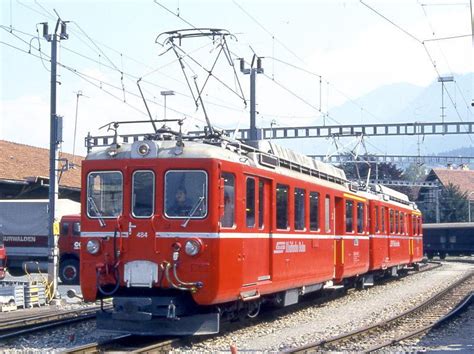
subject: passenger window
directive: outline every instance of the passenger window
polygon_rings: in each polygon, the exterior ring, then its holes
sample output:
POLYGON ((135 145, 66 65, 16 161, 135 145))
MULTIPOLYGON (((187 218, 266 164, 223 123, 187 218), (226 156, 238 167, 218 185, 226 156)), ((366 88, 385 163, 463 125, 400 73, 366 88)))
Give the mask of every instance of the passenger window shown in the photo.
POLYGON ((221 218, 221 226, 230 228, 234 226, 235 210, 235 178, 233 174, 229 173, 222 173, 221 177, 224 181, 224 212, 221 218))
POLYGON ((67 236, 69 231, 69 223, 65 222, 63 224, 62 222, 61 232, 61 236, 67 236))
POLYGON ((265 208, 264 189, 265 185, 263 181, 259 181, 259 228, 262 229, 264 228, 264 216, 265 208))
POLYGON ((349 200, 346 200, 346 231, 347 233, 351 233, 354 231, 353 218, 353 201, 349 200))
POLYGON ((137 171, 133 173, 132 206, 132 213, 134 217, 139 218, 147 218, 152 216, 154 212, 155 178, 153 171, 137 171))
POLYGON ((251 228, 255 227, 255 179, 253 178, 247 178, 246 187, 246 223, 247 227, 251 228))
POLYGON ((310 206, 309 204, 310 212, 310 229, 311 231, 315 231, 319 230, 319 193, 315 192, 310 192, 309 197, 310 206))
POLYGON ((277 184, 276 193, 276 202, 277 206, 276 211, 276 219, 277 229, 288 229, 288 197, 289 187, 286 185, 277 184))
POLYGON ((81 230, 80 226, 80 222, 77 222, 73 223, 73 236, 80 236, 80 232, 81 230))
POLYGON ((294 226, 295 230, 305 230, 305 197, 306 191, 303 189, 299 188, 295 188, 294 193, 294 226))
POLYGON ((386 234, 386 211, 385 207, 382 207, 381 210, 381 227, 382 233, 386 234))
POLYGON ((325 231, 326 233, 331 231, 331 210, 330 206, 331 206, 330 200, 330 196, 328 195, 326 195, 325 200, 325 231))
POLYGON ((379 207, 377 206, 374 207, 375 215, 375 232, 378 233, 379 233, 380 229, 379 218, 379 207))
POLYGON ((390 233, 394 233, 395 229, 394 220, 394 210, 390 209, 389 214, 390 212, 390 233))
POLYGON ((364 217, 364 204, 359 202, 357 204, 357 232, 359 233, 363 233, 364 229, 364 221, 363 223, 364 217))
POLYGON ((401 233, 404 234, 406 233, 405 224, 405 215, 402 211, 400 215, 401 217, 401 225, 400 230, 401 228, 401 233))
POLYGON ((398 234, 400 233, 399 222, 400 222, 399 211, 396 211, 395 214, 395 233, 398 234))

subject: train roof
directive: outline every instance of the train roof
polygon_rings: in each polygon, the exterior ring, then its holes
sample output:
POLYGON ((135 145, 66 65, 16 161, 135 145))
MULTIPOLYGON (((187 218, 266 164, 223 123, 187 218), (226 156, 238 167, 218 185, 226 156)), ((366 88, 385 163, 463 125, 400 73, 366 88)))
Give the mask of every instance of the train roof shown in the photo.
POLYGON ((423 229, 444 229, 463 228, 474 228, 474 222, 456 222, 454 223, 423 223, 423 229))
POLYGON ((159 139, 150 139, 143 135, 141 139, 137 139, 132 143, 101 145, 93 145, 103 147, 91 150, 85 160, 145 159, 155 158, 160 159, 172 158, 187 159, 213 158, 260 168, 311 182, 316 178, 321 185, 347 192, 352 192, 368 199, 376 199, 393 202, 406 206, 410 206, 416 211, 416 205, 410 201, 406 195, 384 186, 378 185, 371 185, 369 191, 361 191, 356 183, 348 181, 343 170, 332 165, 314 159, 266 140, 252 141, 245 144, 239 141, 224 139, 181 139, 177 138, 159 139), (139 152, 139 147, 145 147, 146 155, 139 152))

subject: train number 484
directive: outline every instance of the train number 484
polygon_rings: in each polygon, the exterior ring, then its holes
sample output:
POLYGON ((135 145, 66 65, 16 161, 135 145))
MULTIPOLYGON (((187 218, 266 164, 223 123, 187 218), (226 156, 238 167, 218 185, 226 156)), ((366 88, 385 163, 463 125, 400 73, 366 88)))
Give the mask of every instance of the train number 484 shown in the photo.
POLYGON ((146 232, 138 232, 137 235, 138 238, 146 238, 148 237, 148 233, 146 232))

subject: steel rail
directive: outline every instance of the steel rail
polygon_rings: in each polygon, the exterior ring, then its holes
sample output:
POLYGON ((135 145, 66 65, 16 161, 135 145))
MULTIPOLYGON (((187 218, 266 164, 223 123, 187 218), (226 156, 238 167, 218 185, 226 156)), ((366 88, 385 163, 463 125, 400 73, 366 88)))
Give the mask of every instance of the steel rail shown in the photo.
POLYGON ((182 340, 182 338, 163 339, 151 344, 147 343, 147 346, 133 345, 133 343, 138 337, 142 341, 143 337, 138 336, 134 336, 130 334, 124 334, 107 340, 90 343, 65 350, 63 353, 74 354, 85 354, 107 352, 121 352, 126 351, 132 353, 162 352, 165 352, 170 350, 182 340), (131 344, 126 342, 133 342, 131 344))
POLYGON ((463 311, 470 305, 474 298, 474 291, 469 294, 465 296, 461 302, 453 309, 447 314, 436 322, 415 330, 405 335, 401 336, 397 338, 372 347, 367 350, 367 352, 371 352, 391 346, 396 344, 404 340, 414 337, 423 333, 431 329, 439 326, 449 321, 458 315, 463 311))
MULTIPOLYGON (((100 306, 95 306, 91 307, 69 310, 64 311, 58 310, 54 310, 48 313, 38 314, 30 314, 30 315, 14 317, 9 319, 5 319, 0 321, 0 333, 7 330, 11 330, 16 328, 34 325, 43 323, 53 321, 75 317, 78 315, 85 314, 94 313, 100 310, 100 306)), ((104 306, 105 309, 112 306, 104 306)))
MULTIPOLYGON (((464 283, 474 276, 474 272, 471 271, 467 274, 452 284, 442 291, 436 294, 415 307, 384 321, 348 332, 331 338, 313 343, 300 347, 286 351, 289 353, 301 353, 313 350, 324 350, 327 345, 336 343, 368 333, 384 326, 392 324, 396 321, 405 317, 407 317, 416 312, 425 308, 434 303, 451 291, 464 283)), ((434 269, 433 267, 426 270, 434 269)))

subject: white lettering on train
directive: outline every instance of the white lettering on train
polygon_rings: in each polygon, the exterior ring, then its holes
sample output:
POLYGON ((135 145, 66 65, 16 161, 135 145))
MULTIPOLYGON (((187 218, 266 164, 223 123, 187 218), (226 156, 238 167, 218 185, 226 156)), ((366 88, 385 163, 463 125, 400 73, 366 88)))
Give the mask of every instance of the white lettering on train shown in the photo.
POLYGON ((36 237, 34 236, 4 236, 3 239, 4 242, 36 242, 36 237))
POLYGON ((286 253, 302 253, 306 252, 306 245, 301 241, 296 242, 294 241, 278 241, 280 242, 276 242, 275 248, 273 253, 275 254, 286 253))

